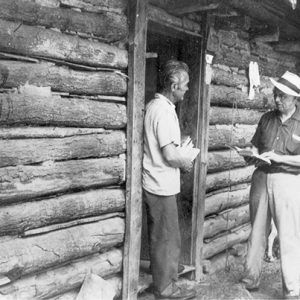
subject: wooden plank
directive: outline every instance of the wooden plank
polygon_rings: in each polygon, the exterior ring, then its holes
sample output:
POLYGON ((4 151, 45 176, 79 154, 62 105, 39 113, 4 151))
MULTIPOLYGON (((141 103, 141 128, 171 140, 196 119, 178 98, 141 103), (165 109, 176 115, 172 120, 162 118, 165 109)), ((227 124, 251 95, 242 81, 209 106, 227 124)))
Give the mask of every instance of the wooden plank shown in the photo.
POLYGON ((118 73, 110 71, 91 72, 74 70, 57 66, 51 63, 41 63, 39 64, 8 60, 0 60, 0 86, 7 88, 14 88, 27 83, 30 85, 35 85, 41 87, 51 87, 51 90, 61 92, 66 92, 76 94, 88 94, 93 95, 98 94, 103 95, 124 96, 127 90, 127 83, 126 78, 118 73))
MULTIPOLYGON (((7 299, 47 299, 64 293, 74 289, 79 289, 87 273, 92 272, 104 278, 113 284, 119 295, 120 291, 120 283, 121 279, 114 274, 116 274, 121 271, 122 263, 122 250, 118 249, 113 249, 103 253, 99 253, 87 256, 77 260, 72 261, 65 265, 45 270, 38 274, 32 274, 25 276, 9 285, 0 287, 0 293, 9 298, 7 299), (107 277, 111 277, 113 279, 108 279, 107 277)), ((64 300, 69 298, 63 298, 64 300)))
POLYGON ((127 300, 133 300, 137 299, 139 272, 140 249, 141 243, 142 205, 142 188, 141 183, 143 147, 142 143, 143 137, 143 114, 145 98, 145 66, 147 22, 146 15, 147 0, 130 0, 128 4, 130 8, 128 11, 129 27, 129 55, 128 74, 129 78, 127 116, 128 116, 127 131, 127 165, 126 198, 126 226, 124 250, 124 258, 122 299, 127 300))
POLYGON ((28 25, 40 25, 49 28, 56 28, 62 31, 69 32, 74 32, 87 33, 91 37, 99 37, 103 41, 109 43, 125 39, 127 35, 127 19, 125 14, 117 14, 110 12, 102 13, 100 16, 95 13, 85 12, 80 12, 69 9, 43 6, 26 0, 13 0, 9 1, 1 0, 0 5, 1 9, 0 13, 0 17, 5 20, 18 22, 18 21, 28 25))
POLYGON ((219 212, 227 209, 236 207, 240 205, 247 204, 245 203, 249 202, 249 198, 250 186, 247 187, 242 189, 231 191, 229 189, 219 193, 211 195, 207 195, 206 199, 205 200, 205 215, 215 214, 219 212))
POLYGON ((209 90, 210 80, 207 73, 211 67, 207 60, 207 55, 206 51, 207 45, 207 39, 209 28, 208 18, 205 13, 203 23, 201 44, 198 50, 198 55, 195 59, 195 63, 197 67, 196 76, 196 89, 193 96, 197 99, 198 104, 197 111, 197 116, 196 147, 200 148, 200 152, 195 162, 194 167, 193 194, 192 220, 191 243, 191 265, 196 267, 194 275, 195 280, 200 281, 202 277, 202 272, 203 270, 201 265, 203 245, 203 229, 205 205, 205 191, 206 181, 208 148, 209 118, 210 95, 209 90))
POLYGON ((94 127, 110 129, 124 128, 126 125, 126 106, 119 103, 113 103, 94 101, 85 99, 65 98, 49 93, 39 93, 42 88, 36 89, 33 85, 31 91, 27 93, 25 88, 23 93, 12 93, 0 94, 0 100, 2 107, 0 118, 0 125, 42 125, 68 127, 94 127))
POLYGON ((12 280, 16 280, 26 274, 30 274, 44 270, 50 267, 57 266, 70 261, 74 259, 82 257, 111 248, 123 242, 125 226, 123 218, 117 217, 93 223, 73 227, 36 236, 25 238, 21 238, 5 242, 0 245, 1 253, 0 251, 1 274, 6 276, 12 280))
POLYGON ((6 52, 11 52, 15 54, 19 54, 31 56, 36 56, 48 57, 67 61, 75 63, 84 64, 94 66, 105 66, 115 68, 125 69, 127 66, 127 51, 118 48, 104 43, 96 42, 65 34, 52 30, 36 27, 26 25, 4 20, 0 20, 0 32, 1 36, 0 43, 0 49, 6 52))
POLYGON ((0 213, 0 235, 22 235, 26 230, 27 234, 31 230, 38 228, 43 228, 52 224, 63 223, 69 222, 75 220, 81 220, 88 219, 88 217, 95 217, 100 215, 123 211, 125 207, 125 193, 123 189, 111 188, 107 189, 103 188, 99 189, 62 195, 56 197, 44 199, 37 201, 23 202, 6 206, 1 206, 0 213))
POLYGON ((41 165, 8 167, 0 168, 0 203, 5 204, 27 199, 27 200, 35 198, 74 190, 120 184, 125 181, 125 161, 124 157, 114 157, 112 158, 89 159, 58 162, 46 162, 41 165))
POLYGON ((74 137, 59 138, 49 139, 50 138, 32 139, 0 140, 0 167, 40 163, 46 161, 58 161, 83 158, 98 158, 118 155, 124 153, 126 149, 126 144, 125 133, 121 131, 114 131, 110 133, 86 135, 74 137))

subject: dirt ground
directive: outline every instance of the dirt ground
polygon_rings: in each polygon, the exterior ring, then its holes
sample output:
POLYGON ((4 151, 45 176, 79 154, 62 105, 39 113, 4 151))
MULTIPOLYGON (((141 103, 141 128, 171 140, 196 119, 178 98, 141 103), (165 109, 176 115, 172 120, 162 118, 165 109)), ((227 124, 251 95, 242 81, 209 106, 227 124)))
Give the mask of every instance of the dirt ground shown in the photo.
MULTIPOLYGON (((280 262, 278 259, 271 263, 265 262, 263 264, 263 271, 262 278, 259 290, 251 293, 247 291, 239 281, 242 275, 243 270, 242 263, 242 258, 236 260, 235 264, 231 266, 229 270, 220 271, 216 274, 206 277, 204 282, 199 286, 198 291, 199 291, 198 296, 193 300, 214 300, 229 299, 234 300, 259 299, 263 300, 265 299, 269 300, 274 299, 282 299, 282 290, 281 281, 280 262)), ((154 298, 152 294, 148 293, 143 293, 139 299, 140 300, 153 300, 154 298)))

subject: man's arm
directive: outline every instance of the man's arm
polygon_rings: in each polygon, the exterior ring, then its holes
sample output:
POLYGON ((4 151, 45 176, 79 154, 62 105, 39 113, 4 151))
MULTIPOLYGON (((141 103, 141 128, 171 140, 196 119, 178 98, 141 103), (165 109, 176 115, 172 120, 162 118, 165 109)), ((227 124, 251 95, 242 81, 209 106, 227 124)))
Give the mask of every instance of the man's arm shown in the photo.
POLYGON ((275 152, 270 151, 262 154, 261 156, 269 159, 272 161, 279 163, 285 164, 297 167, 300 167, 300 155, 280 155, 275 153, 275 152))
POLYGON ((179 168, 183 170, 184 171, 189 171, 192 169, 193 163, 189 157, 186 157, 181 154, 173 143, 170 143, 162 148, 162 153, 164 158, 168 163, 171 166, 175 168, 179 168))

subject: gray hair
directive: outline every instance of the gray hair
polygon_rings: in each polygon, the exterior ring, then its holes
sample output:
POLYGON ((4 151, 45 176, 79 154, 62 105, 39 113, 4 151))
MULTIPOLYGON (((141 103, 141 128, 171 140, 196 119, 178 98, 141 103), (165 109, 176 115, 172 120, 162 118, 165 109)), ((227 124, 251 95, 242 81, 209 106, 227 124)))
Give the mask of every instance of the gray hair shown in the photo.
POLYGON ((163 90, 168 90, 173 83, 177 83, 179 82, 181 78, 183 73, 189 73, 189 68, 186 63, 177 60, 171 59, 173 60, 168 60, 163 66, 160 73, 160 88, 163 92, 163 90))

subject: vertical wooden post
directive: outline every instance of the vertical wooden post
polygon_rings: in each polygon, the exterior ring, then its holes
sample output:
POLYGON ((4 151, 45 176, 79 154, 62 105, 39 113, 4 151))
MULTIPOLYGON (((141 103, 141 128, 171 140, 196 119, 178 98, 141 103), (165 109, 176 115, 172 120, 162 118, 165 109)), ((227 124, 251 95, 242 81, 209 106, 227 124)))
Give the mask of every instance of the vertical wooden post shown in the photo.
POLYGON ((128 0, 128 7, 129 33, 129 43, 128 74, 129 78, 127 99, 127 161, 126 202, 126 222, 123 269, 123 279, 122 300, 133 300, 137 299, 139 272, 141 237, 142 215, 142 193, 141 180, 142 166, 143 144, 143 117, 145 90, 145 63, 146 41, 147 22, 146 17, 146 9, 147 1, 143 0, 128 0))
POLYGON ((205 193, 207 165, 208 154, 207 156, 208 146, 209 106, 210 106, 209 95, 209 84, 207 83, 206 72, 206 50, 208 27, 206 14, 202 25, 202 35, 203 37, 201 43, 201 55, 199 71, 199 87, 198 100, 197 123, 197 147, 200 148, 200 152, 195 163, 194 172, 193 197, 192 228, 191 255, 191 263, 195 268, 194 279, 200 282, 202 275, 202 267, 201 262, 203 243, 203 233, 204 215, 205 209, 204 205, 205 201, 205 193))

